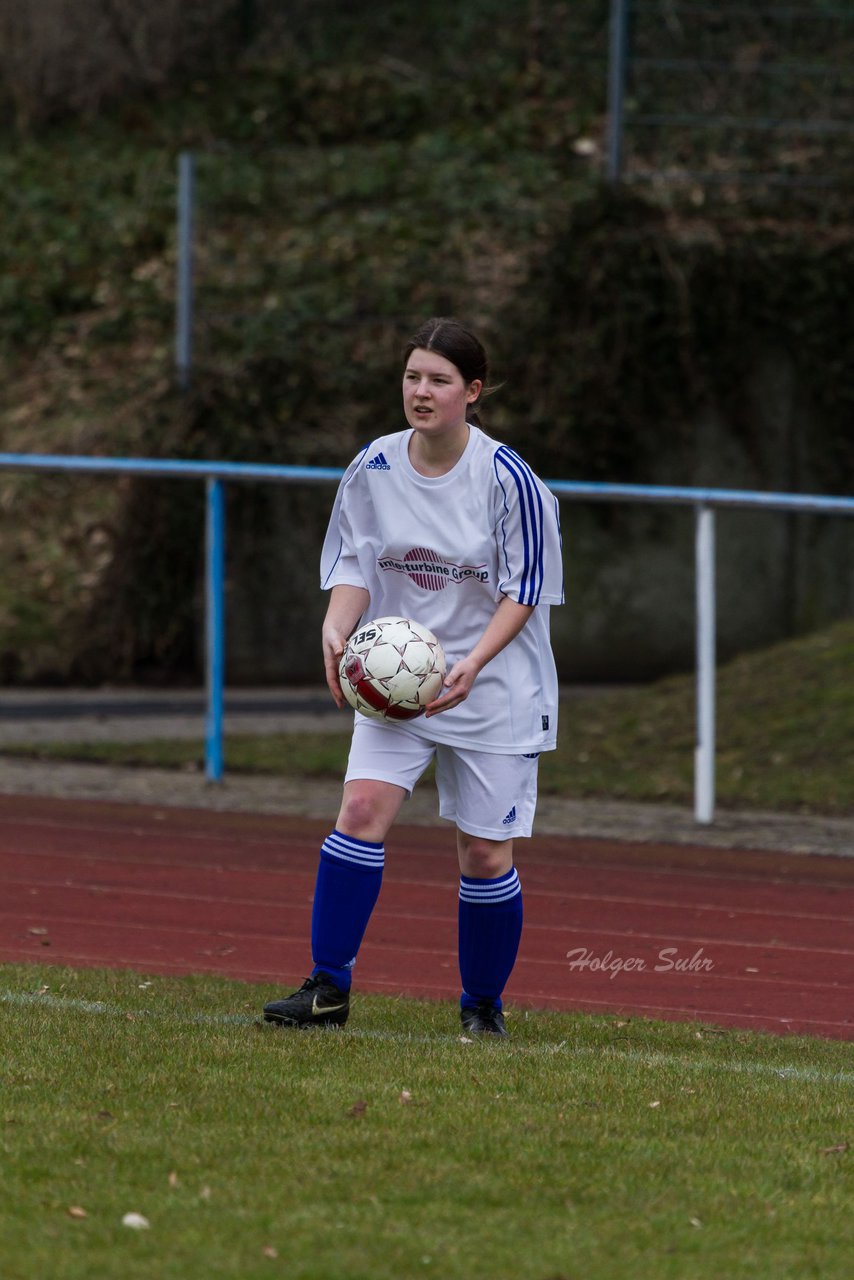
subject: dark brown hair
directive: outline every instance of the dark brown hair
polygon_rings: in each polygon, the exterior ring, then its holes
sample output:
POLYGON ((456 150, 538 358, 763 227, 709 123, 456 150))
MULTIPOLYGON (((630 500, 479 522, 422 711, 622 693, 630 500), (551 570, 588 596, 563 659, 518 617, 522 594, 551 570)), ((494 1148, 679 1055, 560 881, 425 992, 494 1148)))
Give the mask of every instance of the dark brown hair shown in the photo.
MULTIPOLYGON (((493 389, 486 387, 489 371, 487 354, 479 339, 453 317, 434 317, 422 324, 409 340, 404 352, 404 369, 414 349, 434 351, 455 365, 467 386, 476 379, 482 382, 481 396, 488 393, 493 389)), ((471 405, 466 417, 476 425, 480 425, 480 418, 471 405)))

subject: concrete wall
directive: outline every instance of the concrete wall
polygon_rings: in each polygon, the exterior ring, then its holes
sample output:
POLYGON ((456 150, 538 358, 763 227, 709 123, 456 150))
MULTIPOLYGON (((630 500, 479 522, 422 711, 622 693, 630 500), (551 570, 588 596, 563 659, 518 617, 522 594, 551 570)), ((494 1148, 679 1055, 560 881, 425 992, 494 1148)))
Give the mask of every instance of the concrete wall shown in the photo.
MULTIPOLYGON (((553 636, 562 680, 635 681, 694 665, 694 521, 691 509, 568 502, 561 503, 568 605, 553 611, 553 636)), ((236 684, 315 681, 322 678, 318 636, 326 599, 317 586, 319 552, 333 487, 277 488, 270 486, 239 494, 230 510, 228 680, 236 684)), ((854 519, 838 516, 797 516, 725 509, 717 514, 718 649, 721 658, 854 614, 854 519)), ((688 448, 664 449, 650 483, 809 492, 845 492, 844 476, 836 487, 828 487, 819 431, 794 382, 790 361, 772 350, 759 360, 747 394, 752 425, 748 438, 711 408, 698 415, 688 448)))

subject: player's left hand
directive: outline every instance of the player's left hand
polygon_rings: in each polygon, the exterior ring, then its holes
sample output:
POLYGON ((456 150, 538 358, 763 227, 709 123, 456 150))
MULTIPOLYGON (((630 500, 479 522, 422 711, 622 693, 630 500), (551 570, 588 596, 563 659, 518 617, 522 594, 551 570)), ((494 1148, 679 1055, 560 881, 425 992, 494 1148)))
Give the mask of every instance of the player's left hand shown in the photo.
POLYGON ((481 669, 470 656, 457 662, 445 676, 443 693, 426 706, 424 716, 428 718, 459 705, 466 700, 481 669))

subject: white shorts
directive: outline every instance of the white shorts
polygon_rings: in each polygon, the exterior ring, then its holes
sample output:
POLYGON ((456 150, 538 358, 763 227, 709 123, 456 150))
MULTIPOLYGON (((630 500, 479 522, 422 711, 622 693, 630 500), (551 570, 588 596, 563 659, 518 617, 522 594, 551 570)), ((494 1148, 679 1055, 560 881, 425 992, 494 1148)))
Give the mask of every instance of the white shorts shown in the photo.
POLYGON ((399 786, 410 794, 435 755, 440 817, 455 823, 466 834, 497 841, 531 836, 537 798, 538 755, 502 755, 432 743, 400 726, 356 716, 345 782, 361 779, 379 780, 399 786))

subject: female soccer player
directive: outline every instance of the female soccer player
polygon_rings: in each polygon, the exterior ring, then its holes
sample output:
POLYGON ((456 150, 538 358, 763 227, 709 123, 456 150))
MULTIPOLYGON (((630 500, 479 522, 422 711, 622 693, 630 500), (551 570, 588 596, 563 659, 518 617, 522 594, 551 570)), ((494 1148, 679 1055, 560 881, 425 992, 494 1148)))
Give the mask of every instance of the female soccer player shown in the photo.
POLYGON ((344 707, 337 669, 347 639, 362 619, 395 615, 421 621, 440 638, 449 662, 443 692, 418 720, 391 723, 357 715, 336 827, 322 845, 312 916, 313 972, 297 993, 265 1006, 265 1019, 288 1026, 342 1025, 348 1017, 352 968, 380 889, 384 862, 384 840, 406 798, 434 756, 441 816, 455 822, 460 869, 459 934, 462 1024, 467 1033, 506 1036, 501 996, 516 959, 522 926, 522 893, 513 858, 514 837, 530 837, 536 802, 538 755, 556 746, 557 678, 549 640, 549 606, 563 602, 560 532, 556 499, 514 451, 483 434, 473 409, 486 387, 489 363, 480 341, 453 318, 436 318, 423 325, 405 348, 403 402, 408 429, 375 439, 358 454, 340 483, 322 553, 321 581, 332 593, 322 632, 326 679, 337 706, 344 707))

